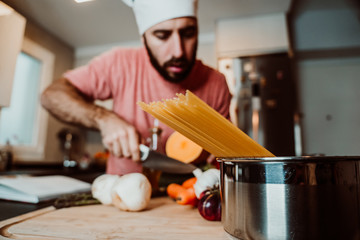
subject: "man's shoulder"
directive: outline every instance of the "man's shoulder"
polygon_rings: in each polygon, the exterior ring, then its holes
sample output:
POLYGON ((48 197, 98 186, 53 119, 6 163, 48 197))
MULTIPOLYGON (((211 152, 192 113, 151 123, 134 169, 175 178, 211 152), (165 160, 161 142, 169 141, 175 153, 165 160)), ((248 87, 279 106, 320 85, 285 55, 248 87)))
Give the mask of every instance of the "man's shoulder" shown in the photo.
POLYGON ((205 64, 200 60, 197 60, 196 63, 198 67, 198 70, 214 78, 225 78, 223 74, 219 71, 213 67, 209 65, 205 64))
POLYGON ((137 65, 138 66, 144 66, 148 60, 146 50, 144 47, 129 47, 117 46, 110 49, 95 57, 91 62, 91 63, 107 67, 113 68, 120 69, 125 67, 125 69, 130 69, 129 66, 137 65))
POLYGON ((113 57, 142 57, 146 56, 146 51, 144 47, 128 47, 119 46, 115 47, 106 52, 105 51, 105 55, 109 55, 113 57))

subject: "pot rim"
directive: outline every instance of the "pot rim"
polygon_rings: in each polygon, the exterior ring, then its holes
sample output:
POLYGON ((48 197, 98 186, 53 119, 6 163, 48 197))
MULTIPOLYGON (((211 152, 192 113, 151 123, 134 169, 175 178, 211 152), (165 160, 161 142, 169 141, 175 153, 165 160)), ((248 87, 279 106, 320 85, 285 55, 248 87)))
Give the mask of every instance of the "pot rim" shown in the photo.
POLYGON ((293 163, 314 162, 327 162, 332 161, 330 162, 347 161, 360 161, 360 156, 281 156, 279 157, 217 157, 216 160, 221 163, 280 163, 278 162, 287 163, 293 163))

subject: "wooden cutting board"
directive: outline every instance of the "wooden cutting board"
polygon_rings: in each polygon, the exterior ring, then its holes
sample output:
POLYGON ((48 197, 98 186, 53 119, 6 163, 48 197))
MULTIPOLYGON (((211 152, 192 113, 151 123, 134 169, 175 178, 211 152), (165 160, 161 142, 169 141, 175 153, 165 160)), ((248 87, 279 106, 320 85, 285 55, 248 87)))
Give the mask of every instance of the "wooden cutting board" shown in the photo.
POLYGON ((95 205, 57 209, 50 207, 36 211, 0 222, 0 239, 21 239, 25 240, 32 239, 36 240, 47 239, 83 239, 87 240, 96 239, 177 239, 185 240, 196 239, 229 239, 230 235, 225 232, 221 223, 208 221, 201 217, 197 209, 190 206, 185 206, 179 205, 167 197, 152 198, 147 209, 140 212, 129 212, 121 211, 112 206, 99 205, 95 205))

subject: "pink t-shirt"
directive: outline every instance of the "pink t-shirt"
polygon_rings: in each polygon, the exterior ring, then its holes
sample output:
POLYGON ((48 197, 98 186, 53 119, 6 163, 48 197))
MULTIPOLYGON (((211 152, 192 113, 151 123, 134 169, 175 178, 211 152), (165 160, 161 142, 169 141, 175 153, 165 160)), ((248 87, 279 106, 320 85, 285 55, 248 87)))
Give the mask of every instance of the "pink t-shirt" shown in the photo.
MULTIPOLYGON (((147 103, 164 99, 176 97, 175 93, 184 93, 188 89, 224 116, 229 119, 229 113, 230 95, 225 78, 221 73, 209 67, 202 64, 202 62, 197 60, 191 72, 187 78, 180 83, 172 83, 164 79, 151 64, 145 48, 116 48, 101 55, 93 59, 89 64, 67 72, 64 75, 70 82, 82 92, 91 98, 103 100, 113 98, 113 111, 118 114, 121 118, 134 125, 143 139, 148 139, 151 135, 149 129, 154 125, 154 117, 142 110, 136 103, 140 101, 147 103)), ((121 158, 121 159, 110 155, 107 166, 107 173, 121 175, 132 172, 142 172, 141 164, 133 162, 131 159, 121 158)), ((169 136, 174 130, 160 122, 159 127, 162 128, 161 142, 164 147, 169 136)))

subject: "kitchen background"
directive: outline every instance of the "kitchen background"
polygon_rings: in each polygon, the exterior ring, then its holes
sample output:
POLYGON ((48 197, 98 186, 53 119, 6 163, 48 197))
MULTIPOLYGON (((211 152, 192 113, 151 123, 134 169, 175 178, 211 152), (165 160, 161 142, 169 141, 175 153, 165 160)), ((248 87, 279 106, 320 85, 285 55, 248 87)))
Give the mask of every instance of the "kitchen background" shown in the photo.
MULTIPOLYGON (((222 71, 226 76, 233 95, 232 118, 241 128, 271 151, 277 155, 298 155, 315 154, 338 155, 360 155, 360 77, 360 2, 354 0, 199 0, 199 16, 200 32, 198 57, 204 62, 222 71)), ((63 148, 67 131, 72 133, 72 140, 81 153, 88 152, 91 156, 102 149, 100 133, 63 124, 47 114, 39 105, 39 93, 52 81, 60 77, 64 71, 85 64, 96 55, 115 46, 137 46, 141 44, 131 10, 119 0, 95 1, 77 4, 70 0, 57 1, 53 0, 2 0, 20 14, 16 23, 0 12, 0 107, 0 146, 4 147, 9 139, 17 162, 61 162, 63 158, 63 148), (37 74, 45 77, 38 84, 32 83, 18 85, 15 80, 12 84, 11 69, 15 67, 16 57, 7 55, 15 45, 25 53, 17 58, 28 62, 28 56, 33 56, 38 60, 30 61, 31 69, 39 69, 37 74), (14 99, 29 92, 37 93, 19 107, 21 114, 6 120, 9 105, 14 107, 14 99), (12 126, 24 126, 23 130, 19 127, 14 127, 14 132, 27 133, 27 141, 21 139, 13 133, 5 134, 12 126), (15 41, 15 28, 24 39, 15 41), (30 101, 34 102, 33 110, 28 110, 30 101), (15 94, 11 86, 22 91, 15 94), (31 127, 25 127, 24 123, 29 123, 31 127)), ((111 101, 98 103, 106 107, 111 107, 111 101)))

